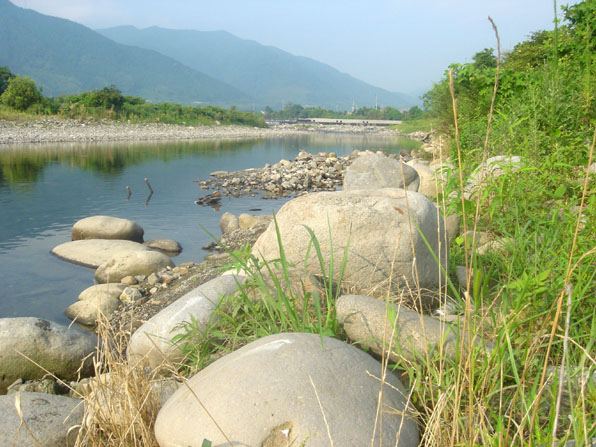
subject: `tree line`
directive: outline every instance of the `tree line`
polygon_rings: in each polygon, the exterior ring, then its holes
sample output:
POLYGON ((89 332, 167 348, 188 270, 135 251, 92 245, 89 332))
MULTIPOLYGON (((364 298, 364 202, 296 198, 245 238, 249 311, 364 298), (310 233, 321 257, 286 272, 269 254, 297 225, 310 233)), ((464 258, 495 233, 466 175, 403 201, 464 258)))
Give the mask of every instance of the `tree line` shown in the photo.
POLYGON ((293 120, 301 118, 317 118, 354 119, 383 120, 401 120, 416 119, 423 116, 424 111, 417 106, 413 106, 408 110, 402 110, 391 107, 384 107, 380 108, 374 107, 361 107, 350 112, 344 111, 339 112, 318 107, 303 106, 298 104, 289 103, 283 106, 282 110, 274 110, 269 107, 265 107, 263 114, 266 119, 277 120, 293 120))
POLYGON ((144 98, 125 95, 114 85, 73 95, 49 98, 42 95, 42 91, 30 77, 13 75, 7 67, 0 67, 0 103, 14 110, 42 115, 57 115, 69 118, 88 119, 102 119, 123 120, 133 122, 157 122, 175 124, 240 124, 261 127, 266 126, 263 117, 254 113, 239 111, 233 106, 229 109, 213 106, 187 106, 169 103, 148 103, 144 98))

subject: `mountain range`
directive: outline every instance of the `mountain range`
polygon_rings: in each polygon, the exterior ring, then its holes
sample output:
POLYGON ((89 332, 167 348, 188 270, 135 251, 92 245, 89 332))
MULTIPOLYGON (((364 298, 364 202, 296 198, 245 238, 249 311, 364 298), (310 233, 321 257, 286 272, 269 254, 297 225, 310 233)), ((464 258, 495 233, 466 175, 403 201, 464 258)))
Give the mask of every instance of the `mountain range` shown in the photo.
POLYGON ((416 102, 412 97, 372 86, 313 59, 296 56, 277 48, 242 39, 224 31, 207 32, 190 30, 176 30, 154 27, 143 29, 127 26, 94 30, 68 20, 49 16, 15 6, 8 0, 0 0, 0 66, 6 66, 15 74, 31 76, 43 89, 43 93, 48 96, 74 94, 115 84, 124 94, 139 96, 153 102, 172 102, 186 104, 236 105, 241 108, 261 108, 268 105, 277 108, 290 103, 344 110, 351 108, 352 104, 371 106, 377 103, 406 109, 416 102))

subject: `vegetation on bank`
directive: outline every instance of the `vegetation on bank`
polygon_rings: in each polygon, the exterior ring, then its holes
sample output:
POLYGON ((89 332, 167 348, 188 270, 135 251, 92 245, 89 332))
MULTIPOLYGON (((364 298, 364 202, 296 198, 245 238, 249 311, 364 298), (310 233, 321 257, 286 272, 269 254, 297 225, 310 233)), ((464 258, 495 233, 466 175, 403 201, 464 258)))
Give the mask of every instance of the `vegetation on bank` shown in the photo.
MULTIPOLYGON (((424 446, 526 446, 559 445, 592 446, 596 435, 596 251, 594 236, 596 220, 596 178, 587 168, 594 160, 596 114, 596 0, 588 0, 563 8, 565 23, 554 30, 537 32, 504 56, 489 49, 477 53, 470 64, 455 64, 425 97, 428 112, 445 137, 443 149, 456 167, 435 199, 445 213, 462 216, 463 233, 450 244, 449 284, 443 293, 460 313, 459 325, 465 333, 454 361, 440 354, 414 362, 401 361, 388 367, 398 370, 409 385, 424 446), (474 195, 466 195, 464 177, 492 155, 520 155, 523 163, 520 170, 485 180, 474 195), (476 240, 464 231, 477 229, 505 242, 503 248, 480 255, 475 251, 476 240), (465 285, 459 282, 454 273, 457 265, 469 267, 465 285)), ((241 267, 251 276, 239 299, 224 302, 216 311, 220 319, 203 334, 189 321, 186 335, 177 340, 189 356, 184 372, 193 372, 247 341, 283 330, 307 331, 346 339, 335 317, 334 304, 341 285, 327 280, 333 269, 344 271, 345 263, 333 266, 321 259, 322 281, 321 297, 296 287, 280 246, 281 259, 276 264, 261 264, 246 252, 234 253, 235 267, 241 267)), ((136 417, 128 424, 106 422, 105 428, 88 445, 155 445, 152 429, 155 414, 147 414, 147 400, 130 398, 135 392, 131 385, 122 401, 136 404, 128 413, 136 417), (148 430, 116 430, 145 423, 148 430)), ((118 383, 136 385, 149 383, 124 370, 118 383)), ((318 257, 317 241, 313 236, 311 254, 318 257)), ((149 395, 147 390, 139 390, 139 397, 149 395)))
MULTIPOLYGON (((429 116, 444 135, 443 151, 456 166, 436 198, 444 213, 462 216, 463 233, 450 245, 450 278, 444 294, 460 314, 459 324, 464 334, 455 361, 440 355, 415 362, 402 361, 390 366, 401 373, 410 386, 424 446, 514 446, 563 445, 573 439, 575 446, 591 446, 596 438, 596 246, 593 238, 596 221, 596 176, 587 169, 594 161, 596 76, 596 0, 588 0, 563 8, 565 23, 553 30, 535 33, 504 56, 489 49, 477 53, 470 64, 455 64, 425 97, 429 116), (463 178, 492 155, 519 155, 523 166, 496 178, 486 178, 475 195, 467 195, 463 178), (505 242, 502 248, 478 255, 476 236, 464 235, 467 230, 482 231, 505 242), (458 264, 467 266, 467 279, 461 284, 454 273, 458 264)), ((275 269, 245 254, 235 254, 238 263, 251 277, 240 299, 224 303, 219 310, 220 321, 202 334, 189 321, 187 335, 178 339, 191 361, 185 366, 192 372, 249 340, 282 330, 308 331, 346 339, 335 319, 334 300, 341 284, 330 284, 323 259, 323 297, 292 290, 291 267, 284 263, 283 255, 275 269)), ((313 256, 317 256, 316 241, 313 237, 313 256)))
MULTIPOLYGON (((5 111, 0 110, 0 116, 7 118, 16 112, 25 113, 31 116, 48 115, 79 119, 105 119, 137 123, 144 122, 190 125, 211 124, 235 124, 262 127, 266 125, 262 115, 237 110, 233 106, 229 109, 213 106, 189 106, 167 103, 147 103, 143 98, 125 95, 113 85, 101 89, 68 96, 52 98, 45 97, 32 79, 13 75, 7 67, 0 67, 0 103, 6 107, 5 111)), ((24 115, 18 115, 21 119, 24 115)))
POLYGON ((302 106, 298 104, 288 103, 280 110, 274 110, 267 106, 263 111, 266 119, 277 120, 293 120, 301 118, 325 118, 348 119, 387 120, 411 120, 421 118, 424 113, 418 106, 414 106, 407 110, 402 110, 392 107, 361 107, 350 112, 329 110, 321 107, 302 106))

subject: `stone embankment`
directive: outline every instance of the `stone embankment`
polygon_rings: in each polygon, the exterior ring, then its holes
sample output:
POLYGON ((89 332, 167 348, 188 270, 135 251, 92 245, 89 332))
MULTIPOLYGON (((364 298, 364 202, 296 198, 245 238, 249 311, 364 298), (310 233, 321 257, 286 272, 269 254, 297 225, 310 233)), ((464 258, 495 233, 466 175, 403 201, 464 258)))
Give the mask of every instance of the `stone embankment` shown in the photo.
POLYGON ((191 140, 232 139, 271 138, 327 132, 339 133, 370 134, 396 136, 395 132, 385 128, 379 128, 372 126, 338 126, 279 124, 263 128, 233 125, 204 125, 190 126, 156 123, 129 124, 124 122, 62 119, 51 117, 34 121, 14 121, 0 120, 0 145, 7 144, 82 142, 191 140))

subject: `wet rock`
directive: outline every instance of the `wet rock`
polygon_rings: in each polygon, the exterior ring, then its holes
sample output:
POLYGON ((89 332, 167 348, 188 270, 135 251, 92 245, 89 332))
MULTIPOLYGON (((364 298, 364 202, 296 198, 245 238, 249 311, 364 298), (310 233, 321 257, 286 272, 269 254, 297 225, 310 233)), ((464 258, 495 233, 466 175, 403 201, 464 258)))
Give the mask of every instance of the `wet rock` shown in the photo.
POLYGON ((143 239, 144 231, 142 227, 136 223, 127 219, 108 216, 94 216, 82 219, 75 223, 72 229, 72 240, 91 239, 105 239, 128 240, 142 243, 143 239))
POLYGON ((182 252, 182 247, 177 241, 166 239, 152 239, 143 243, 148 248, 159 251, 167 255, 172 256, 176 256, 182 252))
POLYGON ((383 391, 383 402, 380 408, 384 412, 382 428, 376 423, 380 385, 377 377, 381 377, 381 365, 367 354, 339 340, 314 334, 294 333, 282 333, 257 340, 218 360, 194 376, 169 399, 159 413, 155 425, 156 437, 161 446, 181 445, 199 447, 203 439, 208 439, 215 445, 223 445, 227 442, 213 421, 215 420, 230 439, 240 445, 291 445, 328 446, 330 437, 336 446, 361 446, 379 443, 382 436, 383 444, 404 447, 416 447, 419 441, 418 428, 407 402, 408 392, 397 378, 389 371, 383 391), (212 419, 198 406, 190 388, 210 412, 212 419), (270 444, 281 435, 288 439, 286 444, 270 444))
POLYGON ((42 378, 47 373, 31 362, 31 360, 63 380, 71 380, 76 378, 78 369, 86 358, 85 365, 81 371, 82 376, 90 375, 93 371, 91 362, 88 356, 94 352, 96 347, 96 338, 73 327, 68 327, 37 318, 29 317, 20 318, 0 318, 0 394, 6 392, 7 387, 20 378, 27 380, 42 378))

